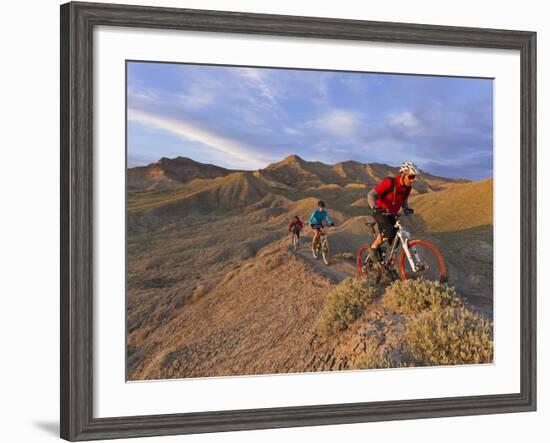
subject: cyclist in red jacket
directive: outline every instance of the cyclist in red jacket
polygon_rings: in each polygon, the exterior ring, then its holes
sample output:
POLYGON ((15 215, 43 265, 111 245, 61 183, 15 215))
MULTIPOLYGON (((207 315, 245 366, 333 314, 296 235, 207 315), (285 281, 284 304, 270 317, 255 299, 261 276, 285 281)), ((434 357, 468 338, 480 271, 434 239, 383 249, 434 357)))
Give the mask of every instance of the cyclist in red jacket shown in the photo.
POLYGON ((300 238, 300 232, 303 228, 303 224, 298 215, 296 215, 289 225, 289 232, 291 232, 295 233, 298 238, 300 238))
POLYGON ((395 238, 396 232, 395 226, 396 220, 396 216, 402 207, 406 215, 413 214, 414 210, 408 207, 408 198, 412 189, 412 185, 418 174, 417 167, 411 162, 405 160, 400 167, 400 175, 396 177, 387 177, 378 185, 371 190, 368 195, 368 203, 373 211, 373 216, 377 223, 379 233, 369 249, 369 254, 377 261, 377 249, 386 239, 391 244, 395 238))

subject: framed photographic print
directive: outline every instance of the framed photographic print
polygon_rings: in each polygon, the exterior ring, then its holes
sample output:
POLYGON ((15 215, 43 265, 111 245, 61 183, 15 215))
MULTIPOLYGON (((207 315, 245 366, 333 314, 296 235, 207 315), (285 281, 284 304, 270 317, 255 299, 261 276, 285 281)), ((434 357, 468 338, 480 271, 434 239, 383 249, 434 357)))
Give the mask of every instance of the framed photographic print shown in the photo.
POLYGON ((531 32, 89 3, 66 3, 61 12, 61 436, 70 441, 527 411, 536 409, 536 139, 536 34, 531 32))

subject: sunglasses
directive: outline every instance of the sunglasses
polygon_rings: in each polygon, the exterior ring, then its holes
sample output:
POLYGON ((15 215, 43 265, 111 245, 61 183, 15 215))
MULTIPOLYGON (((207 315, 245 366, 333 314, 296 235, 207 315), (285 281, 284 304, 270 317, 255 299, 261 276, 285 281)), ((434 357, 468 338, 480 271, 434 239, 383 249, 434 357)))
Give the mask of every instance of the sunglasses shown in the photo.
POLYGON ((408 175, 408 178, 412 180, 416 179, 416 175, 414 174, 410 174, 412 175, 408 175))

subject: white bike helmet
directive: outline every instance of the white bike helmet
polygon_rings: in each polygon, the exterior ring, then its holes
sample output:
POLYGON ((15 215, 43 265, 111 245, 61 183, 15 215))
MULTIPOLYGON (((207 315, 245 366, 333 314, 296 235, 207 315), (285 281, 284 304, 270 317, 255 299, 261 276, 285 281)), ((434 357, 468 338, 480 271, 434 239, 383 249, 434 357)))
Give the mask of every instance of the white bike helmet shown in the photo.
POLYGON ((418 171, 416 165, 410 161, 406 161, 401 164, 399 171, 401 175, 403 173, 418 175, 418 171))

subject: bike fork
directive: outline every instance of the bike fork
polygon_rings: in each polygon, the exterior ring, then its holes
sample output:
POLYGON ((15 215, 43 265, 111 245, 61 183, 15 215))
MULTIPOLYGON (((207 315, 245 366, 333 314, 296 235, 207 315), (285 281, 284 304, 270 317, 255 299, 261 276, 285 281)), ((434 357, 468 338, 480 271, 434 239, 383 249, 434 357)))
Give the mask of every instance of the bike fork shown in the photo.
POLYGON ((402 239, 403 243, 403 249, 413 271, 414 272, 418 272, 419 268, 420 267, 416 264, 421 262, 416 251, 413 247, 412 254, 410 248, 409 250, 408 240, 402 239), (414 259, 413 257, 414 254, 414 259))

